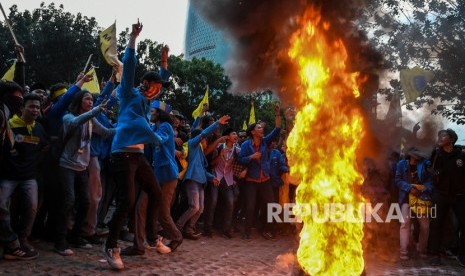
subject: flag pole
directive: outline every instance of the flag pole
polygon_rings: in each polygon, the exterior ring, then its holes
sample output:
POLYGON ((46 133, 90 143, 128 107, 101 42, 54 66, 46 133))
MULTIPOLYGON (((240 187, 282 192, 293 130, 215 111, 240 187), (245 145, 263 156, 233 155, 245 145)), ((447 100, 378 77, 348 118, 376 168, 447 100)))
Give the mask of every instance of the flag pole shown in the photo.
POLYGON ((85 66, 83 72, 85 75, 88 66, 90 62, 91 58, 93 54, 90 54, 85 66))
MULTIPOLYGON (((0 2, 0 8, 4 17, 5 21, 5 22, 7 25, 13 38, 15 44, 18 45, 20 45, 19 44, 16 37, 14 33, 11 25, 2 6, 0 2)), ((22 52, 20 52, 21 57, 24 63, 25 62, 26 62, 25 58, 22 52)))

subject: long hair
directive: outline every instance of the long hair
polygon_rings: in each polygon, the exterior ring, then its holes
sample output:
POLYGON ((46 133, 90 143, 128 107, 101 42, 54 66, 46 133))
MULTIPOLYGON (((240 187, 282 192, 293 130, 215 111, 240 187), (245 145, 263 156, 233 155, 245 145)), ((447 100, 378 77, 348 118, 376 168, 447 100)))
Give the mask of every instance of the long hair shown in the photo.
POLYGON ((90 94, 90 92, 81 90, 81 91, 78 92, 73 99, 73 100, 69 106, 68 111, 72 114, 76 116, 79 115, 82 103, 82 98, 83 100, 85 93, 90 94))

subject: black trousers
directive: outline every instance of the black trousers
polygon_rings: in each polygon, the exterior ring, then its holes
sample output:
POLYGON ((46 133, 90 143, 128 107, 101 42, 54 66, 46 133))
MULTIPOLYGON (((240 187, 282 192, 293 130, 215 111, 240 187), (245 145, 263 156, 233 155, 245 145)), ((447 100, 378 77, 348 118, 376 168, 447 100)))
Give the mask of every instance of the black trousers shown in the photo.
MULTIPOLYGON (((106 243, 106 248, 116 248, 121 229, 130 211, 134 211, 136 199, 136 180, 142 190, 148 194, 147 217, 157 217, 161 202, 161 190, 156 180, 153 169, 148 162, 142 153, 131 153, 123 152, 112 154, 111 159, 111 163, 114 174, 114 178, 118 192, 117 197, 117 205, 109 225, 109 234, 106 243), (154 216, 151 212, 154 212, 154 216)), ((147 223, 156 223, 154 220, 147 223)))

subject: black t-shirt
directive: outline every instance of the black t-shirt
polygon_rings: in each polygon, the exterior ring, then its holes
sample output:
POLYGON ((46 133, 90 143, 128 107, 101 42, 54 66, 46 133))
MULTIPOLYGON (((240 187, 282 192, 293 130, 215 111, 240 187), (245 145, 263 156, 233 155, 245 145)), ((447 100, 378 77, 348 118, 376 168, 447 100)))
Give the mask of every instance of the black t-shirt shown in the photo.
POLYGON ((452 152, 446 152, 441 149, 437 152, 437 156, 434 161, 433 160, 434 165, 433 169, 436 176, 433 185, 434 190, 444 194, 447 194, 452 196, 465 194, 465 153, 459 148, 454 148, 452 152))
POLYGON ((33 128, 31 134, 26 127, 19 127, 11 128, 14 134, 15 143, 13 148, 7 148, 7 145, 4 146, 4 156, 1 173, 0 174, 2 178, 10 180, 27 180, 36 178, 36 173, 38 164, 43 154, 42 150, 47 146, 47 137, 44 129, 40 123, 37 122, 33 128))

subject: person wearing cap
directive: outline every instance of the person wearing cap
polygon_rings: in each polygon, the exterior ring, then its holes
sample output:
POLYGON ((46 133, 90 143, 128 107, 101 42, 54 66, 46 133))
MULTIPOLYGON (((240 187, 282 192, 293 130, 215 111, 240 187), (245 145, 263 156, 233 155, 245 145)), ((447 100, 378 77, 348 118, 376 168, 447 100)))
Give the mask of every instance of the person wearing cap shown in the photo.
POLYGON ((118 239, 123 225, 130 211, 134 208, 136 199, 136 191, 135 182, 137 181, 143 191, 147 193, 148 199, 148 209, 156 213, 159 211, 161 199, 161 191, 151 167, 144 155, 144 144, 159 143, 160 138, 151 128, 146 116, 150 111, 149 101, 158 96, 162 87, 169 87, 169 82, 163 80, 160 74, 152 71, 146 72, 141 79, 141 84, 138 88, 134 88, 134 82, 136 62, 135 48, 136 40, 143 28, 142 23, 133 24, 129 40, 123 59, 123 73, 121 82, 116 94, 120 104, 120 108, 117 127, 111 150, 111 165, 113 169, 115 182, 118 190, 118 202, 109 225, 109 233, 104 248, 104 254, 109 264, 113 269, 120 270, 125 268, 120 256, 121 251, 118 247, 118 239))
MULTIPOLYGON (((160 101, 154 101, 152 104, 151 118, 150 122, 155 123, 154 131, 161 137, 160 145, 155 148, 153 155, 154 172, 162 191, 162 197, 159 221, 165 231, 167 238, 171 241, 168 245, 170 252, 175 250, 181 244, 183 240, 182 234, 176 226, 171 215, 171 206, 175 193, 178 180, 179 170, 175 158, 175 143, 174 130, 172 126, 172 118, 169 114, 171 110, 171 106, 160 101)), ((160 253, 164 253, 161 240, 157 240, 156 247, 160 253)), ((154 246, 154 240, 148 240, 148 246, 154 246)), ((151 239, 155 234, 155 232, 149 234, 151 239)))
POLYGON ((428 246, 433 257, 430 261, 433 266, 441 265, 440 252, 443 235, 443 224, 445 223, 447 215, 452 208, 458 221, 460 234, 459 241, 459 249, 457 259, 460 266, 465 266, 465 169, 465 154, 460 148, 455 146, 458 137, 454 130, 450 129, 446 129, 438 132, 438 139, 437 148, 434 153, 432 158, 433 188, 433 193, 432 198, 433 204, 436 208, 437 215, 431 219, 430 225, 429 242, 428 246))
POLYGON ((411 147, 406 152, 406 159, 400 160, 397 164, 395 176, 395 182, 399 190, 398 202, 401 208, 402 218, 400 229, 400 260, 409 260, 408 252, 409 240, 411 233, 411 219, 418 219, 420 230, 418 243, 416 249, 422 259, 427 257, 426 252, 428 239, 429 217, 425 214, 421 214, 416 210, 411 210, 409 203, 409 193, 418 198, 425 197, 429 197, 432 189, 431 176, 428 170, 430 163, 427 159, 423 157, 420 151, 416 147, 411 147))
MULTIPOLYGON (((172 109, 169 104, 156 100, 151 103, 151 111, 150 122, 154 124, 154 131, 160 138, 159 142, 145 146, 145 155, 154 167, 155 176, 162 189, 162 193, 172 188, 165 185, 173 179, 177 181, 177 166, 170 156, 174 156, 174 137, 171 124, 172 119, 168 112, 172 109), (171 150, 171 141, 173 145, 171 150), (163 190, 164 186, 167 189, 163 190)), ((155 249, 160 253, 164 254, 172 252, 170 248, 163 244, 162 239, 157 237, 156 224, 159 217, 159 213, 147 208, 148 200, 147 193, 141 190, 138 195, 135 208, 135 212, 134 223, 135 227, 133 245, 125 248, 121 251, 121 255, 130 256, 145 254, 145 249, 155 249)), ((171 235, 170 228, 165 222, 165 217, 159 219, 164 231, 169 232, 170 236, 182 240, 182 236, 179 231, 179 236, 171 235)), ((166 196, 162 196, 161 208, 166 213, 163 202, 170 195, 166 194, 166 196)), ((173 222, 172 222, 174 229, 177 230, 173 222)), ((168 210, 168 216, 170 215, 168 210)))

